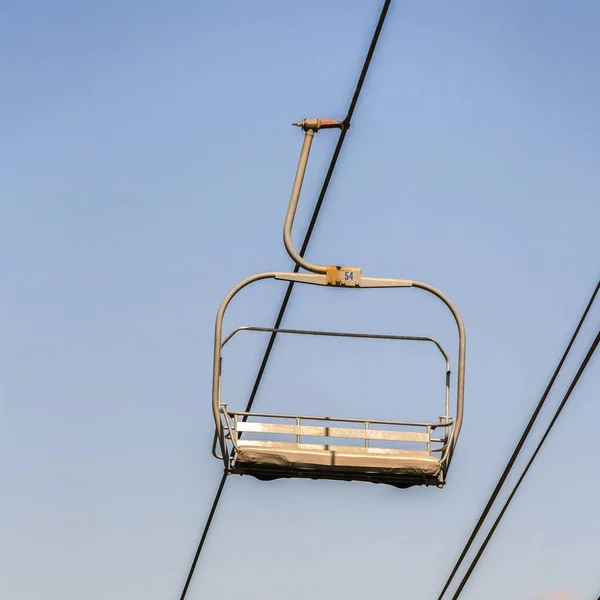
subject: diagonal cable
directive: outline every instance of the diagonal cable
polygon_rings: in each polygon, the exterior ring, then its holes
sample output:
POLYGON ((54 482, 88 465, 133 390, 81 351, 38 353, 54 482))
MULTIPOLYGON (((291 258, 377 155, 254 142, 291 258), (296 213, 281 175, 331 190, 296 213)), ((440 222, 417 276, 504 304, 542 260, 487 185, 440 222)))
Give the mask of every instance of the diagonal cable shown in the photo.
POLYGON ((579 380, 589 363, 600 343, 600 330, 599 330, 587 353, 570 385, 535 450, 507 499, 502 508, 494 523, 465 574, 451 600, 457 600, 462 592, 502 519, 504 515, 541 449, 569 399, 579 380))
MULTIPOLYGON (((344 121, 344 126, 341 131, 310 220, 299 254, 304 257, 308 247, 333 174, 345 139, 351 124, 352 118, 382 29, 392 0, 385 0, 375 31, 344 121)), ((246 412, 250 412, 262 381, 267 364, 271 355, 277 334, 277 332, 273 332, 270 336, 246 407, 246 412)), ((293 280, 288 285, 274 324, 273 329, 279 329, 282 322, 289 303, 294 286, 293 280)), ((299 272, 299 267, 296 263, 293 272, 299 272)))
MULTIPOLYGON (((360 95, 367 74, 392 0, 385 0, 354 92, 344 121, 344 125, 335 148, 306 232, 299 254, 304 257, 311 238, 332 177, 360 95)), ((224 472, 219 485, 198 546, 179 600, 185 600, 192 579, 215 513, 222 494, 228 473, 224 472)), ((250 412, 260 385, 275 342, 276 332, 273 332, 270 337, 249 398, 245 412, 250 412)), ((286 311, 295 282, 289 282, 275 321, 274 329, 279 329, 286 311)), ((294 268, 294 273, 299 271, 298 264, 294 268)))
POLYGON ((227 472, 224 472, 219 485, 208 517, 198 546, 188 574, 181 595, 181 600, 185 599, 188 589, 194 574, 197 563, 201 553, 218 504, 224 487, 227 476, 227 472))
POLYGON ((555 370, 516 446, 482 512, 448 578, 437 600, 442 600, 458 571, 495 502, 519 455, 529 435, 566 360, 593 305, 600 288, 600 280, 594 290, 571 338, 555 370))

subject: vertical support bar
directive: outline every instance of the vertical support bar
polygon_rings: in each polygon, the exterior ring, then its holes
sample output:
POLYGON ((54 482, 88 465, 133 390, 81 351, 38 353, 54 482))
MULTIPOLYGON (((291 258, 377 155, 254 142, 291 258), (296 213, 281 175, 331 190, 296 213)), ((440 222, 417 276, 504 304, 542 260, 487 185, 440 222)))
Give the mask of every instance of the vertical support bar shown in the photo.
MULTIPOLYGON (((298 429, 298 432, 296 436, 296 443, 299 444, 301 443, 301 437, 298 429)), ((301 419, 300 417, 296 417, 296 424, 299 428, 301 425, 301 419)))
POLYGON ((220 415, 221 393, 221 364, 222 342, 222 327, 224 315, 227 308, 233 297, 242 289, 253 282, 265 279, 274 279, 277 275, 276 271, 254 275, 247 278, 236 285, 224 298, 219 308, 215 322, 213 365, 212 402, 212 408, 218 440, 221 447, 225 468, 229 470, 230 466, 223 434, 223 428, 220 415))
MULTIPOLYGON (((369 439, 366 435, 365 438, 365 448, 369 448, 369 439)), ((369 422, 367 421, 365 421, 365 430, 368 431, 369 429, 369 422)))
POLYGON ((326 266, 314 265, 303 258, 304 248, 299 253, 295 248, 292 239, 292 228, 306 169, 311 146, 315 133, 322 128, 328 129, 333 128, 344 129, 344 121, 313 119, 304 119, 302 122, 293 124, 300 127, 304 130, 305 134, 289 204, 284 223, 283 236, 284 245, 288 253, 297 265, 308 271, 316 273, 326 273, 326 266))
POLYGON ((427 451, 430 456, 431 454, 431 428, 428 424, 427 428, 426 426, 428 438, 427 445, 427 451))
POLYGON ((319 273, 325 273, 327 268, 317 265, 313 265, 304 259, 297 251, 294 246, 292 239, 292 228, 304 177, 311 146, 315 133, 315 129, 306 129, 298 166, 293 186, 289 205, 284 224, 283 235, 284 245, 288 253, 297 265, 309 271, 319 273))
POLYGON ((446 377, 445 400, 445 412, 446 422, 448 422, 449 418, 449 407, 450 385, 450 376, 451 374, 449 369, 447 366, 446 377))
MULTIPOLYGON (((443 442, 444 445, 447 444, 449 437, 449 433, 448 431, 449 427, 444 427, 443 442)), ((448 421, 448 417, 442 416, 440 418, 439 416, 440 423, 447 423, 448 421)))
POLYGON ((412 281, 412 287, 422 289, 431 293, 443 301, 453 314, 458 330, 459 343, 458 346, 458 373, 457 378, 456 413, 452 430, 451 435, 449 435, 448 443, 440 458, 445 471, 451 462, 455 447, 462 425, 464 413, 465 362, 466 358, 466 334, 464 324, 461 315, 449 299, 439 290, 428 284, 416 281, 412 281))

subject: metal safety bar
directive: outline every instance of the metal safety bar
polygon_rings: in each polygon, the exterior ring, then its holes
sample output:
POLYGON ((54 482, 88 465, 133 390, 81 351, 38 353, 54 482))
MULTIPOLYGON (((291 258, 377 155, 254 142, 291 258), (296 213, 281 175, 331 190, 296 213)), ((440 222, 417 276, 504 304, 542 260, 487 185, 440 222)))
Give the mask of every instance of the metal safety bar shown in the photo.
POLYGON ((446 371, 450 372, 450 363, 447 354, 438 341, 433 338, 426 336, 403 336, 387 334, 337 332, 318 330, 311 330, 280 328, 273 328, 253 326, 239 326, 226 337, 222 343, 222 347, 235 335, 241 331, 249 331, 275 333, 306 335, 333 337, 339 337, 371 339, 400 340, 430 342, 436 346, 446 361, 446 371))

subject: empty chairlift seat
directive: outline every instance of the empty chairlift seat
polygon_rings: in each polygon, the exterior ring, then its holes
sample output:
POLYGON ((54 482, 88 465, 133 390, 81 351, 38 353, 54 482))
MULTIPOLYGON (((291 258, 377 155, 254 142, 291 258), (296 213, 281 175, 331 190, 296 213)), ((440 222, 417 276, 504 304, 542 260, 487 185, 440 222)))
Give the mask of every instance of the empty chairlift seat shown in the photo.
POLYGON ((215 327, 212 394, 212 410, 216 428, 212 454, 223 461, 226 473, 254 476, 259 479, 298 478, 355 480, 389 484, 401 488, 417 485, 432 485, 443 486, 458 438, 463 418, 466 337, 463 323, 459 313, 447 297, 431 285, 411 280, 364 277, 360 268, 331 265, 318 265, 308 262, 293 246, 292 228, 312 140, 319 129, 343 128, 343 122, 307 119, 296 124, 306 132, 284 225, 283 238, 286 250, 297 266, 307 272, 267 272, 251 276, 239 283, 227 294, 218 310, 215 327), (273 414, 246 413, 231 411, 221 399, 221 368, 223 346, 237 333, 244 330, 305 335, 385 339, 434 343, 444 357, 446 372, 445 411, 438 421, 415 423, 273 414), (458 347, 455 418, 449 412, 450 378, 450 360, 440 344, 431 338, 422 337, 246 327, 239 327, 223 340, 222 333, 223 318, 230 301, 246 286, 265 279, 334 288, 341 291, 371 288, 417 288, 439 298, 452 313, 458 329, 458 347))
POLYGON ((458 428, 449 413, 450 401, 450 362, 447 354, 438 342, 428 337, 388 335, 255 327, 239 327, 223 340, 218 336, 213 397, 215 401, 217 427, 213 449, 213 454, 224 461, 226 472, 232 474, 249 475, 264 481, 286 478, 299 478, 359 481, 388 484, 400 488, 424 485, 443 486, 458 428), (438 421, 424 422, 387 421, 374 419, 365 420, 332 417, 232 411, 221 401, 221 378, 222 350, 232 337, 241 331, 257 331, 282 334, 380 339, 430 343, 435 345, 444 359, 445 376, 444 413, 438 421), (219 444, 222 453, 216 452, 219 444))
POLYGON ((440 485, 443 481, 440 457, 431 453, 432 444, 442 444, 445 440, 432 436, 437 425, 425 424, 412 425, 414 431, 409 431, 406 423, 379 421, 337 420, 324 418, 275 415, 251 415, 252 420, 242 421, 248 414, 225 411, 224 416, 227 429, 227 436, 233 446, 231 472, 235 474, 247 474, 263 480, 292 477, 318 479, 356 480, 384 483, 403 488, 421 484, 430 485, 440 485), (421 446, 415 449, 390 447, 390 442, 406 442, 421 446), (250 435, 265 437, 274 434, 288 439, 284 441, 260 439, 248 439, 250 435), (361 445, 348 445, 348 440, 360 441, 361 445), (265 422, 266 418, 286 422, 282 423, 265 422), (304 425, 305 420, 311 421, 315 425, 304 425), (321 437, 322 443, 312 443, 321 437), (313 438, 303 442, 303 438, 313 438))

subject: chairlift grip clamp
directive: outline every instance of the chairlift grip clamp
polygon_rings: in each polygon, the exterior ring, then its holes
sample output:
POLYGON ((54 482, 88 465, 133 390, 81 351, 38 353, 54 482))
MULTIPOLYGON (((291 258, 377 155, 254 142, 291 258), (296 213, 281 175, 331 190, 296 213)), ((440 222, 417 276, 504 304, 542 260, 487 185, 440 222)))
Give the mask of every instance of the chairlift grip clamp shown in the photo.
POLYGON ((344 121, 310 118, 301 121, 297 123, 293 123, 293 125, 302 128, 306 132, 313 131, 311 132, 316 132, 320 129, 343 129, 345 125, 344 121))
POLYGON ((334 265, 328 265, 326 268, 326 285, 352 287, 360 287, 362 274, 361 268, 357 267, 338 266, 334 265))

